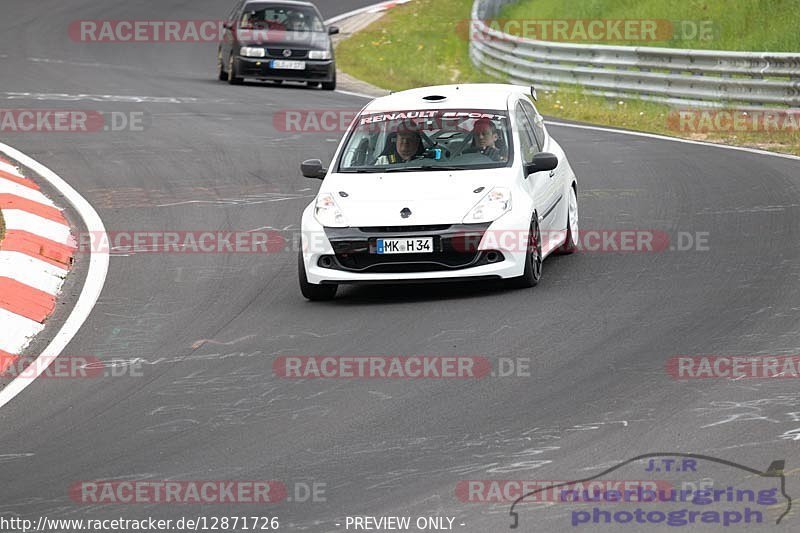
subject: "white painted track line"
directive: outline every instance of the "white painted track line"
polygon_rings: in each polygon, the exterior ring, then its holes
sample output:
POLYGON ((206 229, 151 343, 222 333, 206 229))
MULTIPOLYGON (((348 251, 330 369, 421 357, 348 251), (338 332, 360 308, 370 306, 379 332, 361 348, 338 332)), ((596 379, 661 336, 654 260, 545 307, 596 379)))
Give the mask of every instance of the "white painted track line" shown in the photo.
POLYGON ((546 121, 547 126, 552 126, 620 134, 632 136, 642 137, 659 140, 673 142, 725 149, 768 156, 779 157, 796 161, 800 161, 800 156, 778 153, 759 149, 735 146, 702 141, 698 141, 643 132, 637 132, 598 126, 575 124, 563 123, 551 121, 546 121))

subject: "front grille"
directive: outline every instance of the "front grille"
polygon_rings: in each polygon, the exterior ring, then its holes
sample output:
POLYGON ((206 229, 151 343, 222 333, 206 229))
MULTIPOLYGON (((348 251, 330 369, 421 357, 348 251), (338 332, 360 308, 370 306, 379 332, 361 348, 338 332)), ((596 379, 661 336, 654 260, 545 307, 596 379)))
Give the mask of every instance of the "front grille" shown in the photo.
POLYGON ((325 228, 326 235, 331 243, 335 255, 329 257, 333 264, 324 267, 354 272, 384 273, 445 271, 473 267, 487 262, 486 253, 476 250, 484 233, 489 228, 488 224, 464 224, 446 225, 384 226, 345 228, 325 228), (433 253, 396 254, 374 254, 377 238, 433 237, 433 253))
POLYGON ((308 50, 298 49, 290 49, 291 55, 287 57, 283 55, 284 48, 267 48, 267 53, 271 58, 290 59, 299 59, 306 58, 308 54, 308 50))

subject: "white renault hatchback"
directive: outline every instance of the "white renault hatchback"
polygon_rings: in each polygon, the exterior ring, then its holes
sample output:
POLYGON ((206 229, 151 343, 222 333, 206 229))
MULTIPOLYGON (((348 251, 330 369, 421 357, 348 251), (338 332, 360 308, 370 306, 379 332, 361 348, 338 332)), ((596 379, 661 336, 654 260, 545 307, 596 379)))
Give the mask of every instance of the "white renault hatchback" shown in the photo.
POLYGON ((418 88, 375 99, 359 112, 336 151, 332 164, 326 169, 319 160, 307 160, 300 166, 304 176, 323 180, 319 193, 302 214, 302 249, 299 255, 299 278, 302 295, 314 301, 334 298, 339 284, 409 283, 507 278, 520 287, 532 287, 540 281, 543 259, 553 252, 570 253, 577 249, 578 231, 577 180, 562 148, 548 133, 534 105, 535 89, 511 85, 493 84, 468 84, 418 88))

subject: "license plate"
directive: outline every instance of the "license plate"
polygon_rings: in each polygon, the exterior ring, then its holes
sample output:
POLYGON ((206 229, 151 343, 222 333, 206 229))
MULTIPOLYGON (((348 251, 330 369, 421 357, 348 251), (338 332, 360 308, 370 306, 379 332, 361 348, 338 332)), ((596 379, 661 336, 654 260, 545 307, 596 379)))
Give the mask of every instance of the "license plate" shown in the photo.
POLYGON ((398 254, 421 253, 433 253, 433 237, 424 237, 422 238, 406 238, 384 239, 377 239, 376 244, 376 249, 375 253, 380 254, 398 254))
POLYGON ((276 60, 271 60, 270 64, 271 68, 276 69, 299 70, 304 70, 306 66, 305 61, 276 60))

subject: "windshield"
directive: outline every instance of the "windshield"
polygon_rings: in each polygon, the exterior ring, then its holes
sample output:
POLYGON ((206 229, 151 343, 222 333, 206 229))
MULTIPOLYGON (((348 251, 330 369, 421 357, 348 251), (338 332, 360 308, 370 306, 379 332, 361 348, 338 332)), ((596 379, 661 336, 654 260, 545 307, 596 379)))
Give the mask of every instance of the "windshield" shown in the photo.
POLYGON ((462 170, 505 167, 511 164, 511 142, 508 115, 505 111, 487 110, 408 110, 360 114, 356 119, 356 125, 351 131, 339 161, 339 172, 393 172, 421 170, 462 170))
POLYGON ((294 32, 325 32, 324 25, 313 9, 307 7, 291 6, 280 6, 265 4, 248 4, 245 9, 240 24, 240 29, 257 29, 280 30, 294 32))

